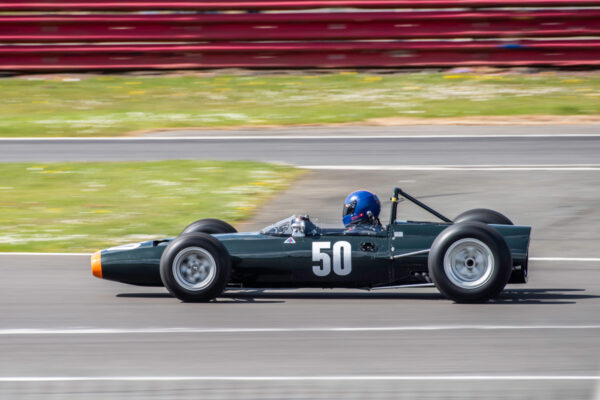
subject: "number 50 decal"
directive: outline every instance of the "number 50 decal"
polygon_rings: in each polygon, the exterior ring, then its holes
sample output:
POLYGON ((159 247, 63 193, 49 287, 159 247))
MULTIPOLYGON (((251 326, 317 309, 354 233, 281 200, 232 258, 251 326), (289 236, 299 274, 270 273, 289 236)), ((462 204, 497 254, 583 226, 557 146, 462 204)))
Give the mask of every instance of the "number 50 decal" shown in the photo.
POLYGON ((333 271, 336 275, 343 276, 350 274, 352 266, 351 251, 351 244, 346 241, 338 241, 333 244, 332 253, 333 257, 321 251, 331 248, 331 242, 313 242, 312 251, 312 262, 322 262, 322 265, 313 265, 313 271, 315 275, 322 277, 329 275, 331 273, 332 259, 333 258, 333 271))

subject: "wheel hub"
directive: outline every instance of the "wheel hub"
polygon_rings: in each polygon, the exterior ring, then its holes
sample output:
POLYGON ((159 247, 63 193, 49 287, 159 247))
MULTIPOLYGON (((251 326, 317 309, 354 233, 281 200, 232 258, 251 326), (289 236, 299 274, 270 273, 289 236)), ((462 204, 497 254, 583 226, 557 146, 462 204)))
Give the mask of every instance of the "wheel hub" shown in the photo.
POLYGON ((488 246, 480 240, 472 238, 466 238, 454 242, 447 250, 444 257, 444 270, 449 280, 456 286, 466 289, 475 289, 484 285, 490 279, 494 269, 494 257, 492 252, 488 246))
POLYGON ((175 279, 179 285, 188 290, 201 290, 210 285, 215 278, 216 274, 216 262, 210 253, 204 249, 199 247, 190 247, 179 252, 173 262, 173 274, 175 279))

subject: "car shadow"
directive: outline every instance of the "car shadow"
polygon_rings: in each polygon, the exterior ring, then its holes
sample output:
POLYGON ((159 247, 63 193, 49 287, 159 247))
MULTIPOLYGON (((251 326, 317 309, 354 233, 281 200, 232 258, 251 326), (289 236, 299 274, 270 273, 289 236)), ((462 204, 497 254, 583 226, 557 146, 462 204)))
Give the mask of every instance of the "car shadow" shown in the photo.
POLYGON ((116 295, 116 297, 131 298, 174 298, 174 296, 169 293, 120 293, 116 295))
MULTIPOLYGON (((437 292, 389 292, 362 291, 350 292, 329 292, 325 290, 321 291, 301 292, 275 291, 266 291, 258 290, 232 291, 226 292, 220 297, 227 297, 239 299, 249 298, 258 299, 319 299, 378 300, 386 299, 393 300, 439 300, 448 301, 444 296, 437 292)), ((585 289, 559 288, 549 288, 547 289, 505 289, 498 298, 492 300, 487 303, 490 304, 575 304, 577 300, 600 298, 599 296, 584 294, 585 289)))
MULTIPOLYGON (((286 301, 280 300, 281 301, 273 300, 258 300, 254 298, 246 297, 248 298, 238 298, 231 296, 227 296, 227 292, 224 295, 210 302, 217 303, 279 303, 283 303, 286 301)), ((175 297, 169 293, 120 293, 115 296, 121 298, 146 298, 151 299, 164 298, 175 299, 175 297)))
MULTIPOLYGON (((224 292, 220 297, 212 302, 221 303, 283 303, 287 300, 298 299, 312 300, 316 299, 323 300, 424 300, 449 301, 438 292, 414 292, 388 291, 384 292, 370 291, 335 292, 325 290, 302 292, 279 290, 247 289, 237 289, 224 292)), ((504 305, 519 304, 574 304, 579 300, 600 298, 600 296, 585 294, 585 289, 561 288, 529 289, 516 289, 510 288, 505 290, 496 298, 491 300, 485 304, 500 304, 504 305)), ((175 298, 170 293, 119 293, 115 297, 126 298, 175 298)))
POLYGON ((303 292, 293 292, 282 290, 275 290, 265 291, 261 289, 256 290, 234 291, 230 291, 223 293, 221 297, 241 298, 270 299, 321 299, 325 300, 346 299, 350 300, 357 299, 371 300, 384 299, 410 299, 433 300, 446 300, 443 296, 436 292, 411 293, 391 292, 362 291, 350 292, 332 292, 325 289, 321 291, 303 292))
POLYGON ((579 300, 600 298, 599 296, 583 293, 586 289, 568 288, 557 288, 529 289, 525 288, 521 289, 516 289, 510 288, 504 290, 497 298, 490 301, 490 303, 499 304, 574 304, 579 300))

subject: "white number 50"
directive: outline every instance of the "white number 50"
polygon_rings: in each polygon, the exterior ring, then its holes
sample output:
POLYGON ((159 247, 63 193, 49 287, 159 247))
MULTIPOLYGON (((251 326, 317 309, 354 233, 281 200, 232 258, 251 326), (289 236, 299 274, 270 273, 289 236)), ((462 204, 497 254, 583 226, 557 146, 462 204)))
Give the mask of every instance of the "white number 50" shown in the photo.
MULTIPOLYGON (((333 256, 333 270, 336 275, 343 276, 347 275, 351 273, 351 244, 346 241, 338 241, 333 244, 332 252, 333 256)), ((331 248, 331 242, 313 242, 312 251, 312 262, 322 262, 322 265, 313 265, 313 271, 315 275, 322 277, 329 275, 331 272, 331 267, 332 261, 330 255, 321 251, 331 248)))

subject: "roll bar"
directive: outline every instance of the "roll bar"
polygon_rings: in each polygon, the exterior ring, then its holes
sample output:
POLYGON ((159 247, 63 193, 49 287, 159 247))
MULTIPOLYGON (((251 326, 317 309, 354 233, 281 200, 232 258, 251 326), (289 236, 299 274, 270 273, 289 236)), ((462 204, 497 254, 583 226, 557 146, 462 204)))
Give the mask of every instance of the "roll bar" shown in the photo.
POLYGON ((425 210, 432 214, 443 221, 449 223, 453 221, 446 217, 412 196, 405 192, 400 188, 396 187, 393 194, 391 207, 390 220, 390 225, 396 221, 398 202, 399 204, 399 198, 402 197, 410 201, 425 210))

